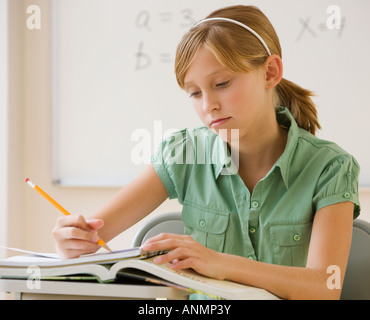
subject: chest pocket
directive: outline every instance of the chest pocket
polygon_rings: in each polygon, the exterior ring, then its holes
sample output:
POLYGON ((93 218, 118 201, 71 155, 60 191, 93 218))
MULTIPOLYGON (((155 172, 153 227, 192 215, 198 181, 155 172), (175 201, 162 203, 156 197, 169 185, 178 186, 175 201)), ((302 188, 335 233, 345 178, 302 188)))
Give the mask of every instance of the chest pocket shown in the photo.
POLYGON ((298 223, 294 222, 289 224, 274 224, 270 226, 270 232, 272 244, 273 256, 273 263, 276 264, 289 266, 304 267, 306 264, 311 233, 312 225, 312 221, 304 223, 298 223))
POLYGON ((229 222, 229 213, 225 212, 220 213, 213 212, 209 209, 196 207, 188 204, 184 204, 182 212, 182 218, 185 225, 185 233, 201 244, 215 251, 222 252, 224 248, 225 240, 225 235, 229 222))

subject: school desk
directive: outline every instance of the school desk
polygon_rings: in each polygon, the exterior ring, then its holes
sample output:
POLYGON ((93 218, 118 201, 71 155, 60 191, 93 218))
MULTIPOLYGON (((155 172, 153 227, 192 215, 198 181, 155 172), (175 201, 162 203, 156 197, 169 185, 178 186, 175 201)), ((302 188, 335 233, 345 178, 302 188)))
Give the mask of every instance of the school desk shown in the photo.
POLYGON ((183 300, 187 298, 189 294, 185 291, 165 286, 146 285, 136 284, 104 284, 88 282, 62 281, 40 281, 40 288, 33 289, 27 286, 27 280, 13 279, 0 279, 0 291, 11 293, 15 293, 15 299, 22 300, 61 300, 65 299, 72 300, 108 300, 147 299, 170 299, 183 300))

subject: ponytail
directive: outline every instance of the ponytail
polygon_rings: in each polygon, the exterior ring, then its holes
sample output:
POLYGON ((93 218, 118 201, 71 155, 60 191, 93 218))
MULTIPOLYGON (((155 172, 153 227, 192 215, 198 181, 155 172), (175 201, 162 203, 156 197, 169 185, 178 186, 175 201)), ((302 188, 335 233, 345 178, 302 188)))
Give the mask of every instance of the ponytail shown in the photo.
POLYGON ((278 98, 277 105, 284 106, 288 108, 296 121, 298 126, 306 130, 314 135, 317 129, 321 128, 317 118, 317 111, 314 103, 311 98, 314 94, 310 91, 305 89, 286 79, 282 78, 280 82, 276 87, 276 91, 278 98))

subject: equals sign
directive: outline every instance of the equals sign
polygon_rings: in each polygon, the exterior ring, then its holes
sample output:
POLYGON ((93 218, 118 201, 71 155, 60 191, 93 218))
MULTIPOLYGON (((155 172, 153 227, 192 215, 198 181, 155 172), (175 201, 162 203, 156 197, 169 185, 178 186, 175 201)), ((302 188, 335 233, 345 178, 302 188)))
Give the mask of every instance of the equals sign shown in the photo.
POLYGON ((160 56, 160 61, 163 63, 170 63, 172 62, 172 58, 170 53, 161 53, 160 56))
POLYGON ((159 13, 159 16, 162 22, 167 22, 171 21, 172 17, 172 13, 170 12, 161 12, 163 13, 159 13))

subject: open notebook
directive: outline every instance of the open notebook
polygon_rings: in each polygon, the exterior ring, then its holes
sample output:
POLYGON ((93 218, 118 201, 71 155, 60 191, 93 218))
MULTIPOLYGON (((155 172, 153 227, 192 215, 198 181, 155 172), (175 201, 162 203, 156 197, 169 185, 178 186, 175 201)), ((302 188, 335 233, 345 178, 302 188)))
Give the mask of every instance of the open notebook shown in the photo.
POLYGON ((39 268, 41 280, 90 280, 94 279, 100 282, 113 282, 120 278, 125 277, 140 279, 145 281, 169 286, 185 290, 191 293, 195 292, 204 294, 213 298, 226 299, 279 299, 265 290, 244 285, 228 281, 221 281, 202 276, 190 269, 176 271, 169 268, 169 264, 161 265, 157 265, 153 263, 154 256, 165 252, 150 252, 144 251, 140 248, 131 248, 126 250, 116 251, 112 253, 100 253, 82 256, 74 259, 60 259, 56 255, 50 254, 34 253, 0 260, 0 278, 13 279, 26 279, 30 277, 29 267, 39 268))

